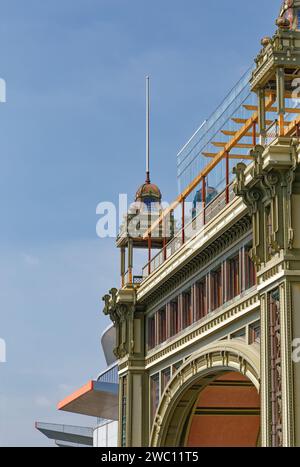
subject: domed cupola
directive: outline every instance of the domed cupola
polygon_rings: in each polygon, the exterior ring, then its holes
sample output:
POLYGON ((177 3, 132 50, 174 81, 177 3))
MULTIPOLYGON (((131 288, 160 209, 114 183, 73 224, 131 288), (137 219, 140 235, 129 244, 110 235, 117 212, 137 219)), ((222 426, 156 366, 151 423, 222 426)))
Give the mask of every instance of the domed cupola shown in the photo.
POLYGON ((162 197, 161 192, 157 185, 151 183, 150 178, 150 85, 149 76, 146 79, 147 90, 146 91, 146 102, 147 106, 146 113, 146 179, 145 183, 140 186, 136 193, 135 200, 136 204, 143 203, 149 210, 153 205, 153 210, 155 210, 154 206, 161 203, 162 197))
POLYGON ((144 184, 140 186, 136 194, 135 202, 141 202, 149 206, 153 203, 161 203, 162 196, 160 190, 157 185, 154 184, 150 182, 145 182, 144 184))

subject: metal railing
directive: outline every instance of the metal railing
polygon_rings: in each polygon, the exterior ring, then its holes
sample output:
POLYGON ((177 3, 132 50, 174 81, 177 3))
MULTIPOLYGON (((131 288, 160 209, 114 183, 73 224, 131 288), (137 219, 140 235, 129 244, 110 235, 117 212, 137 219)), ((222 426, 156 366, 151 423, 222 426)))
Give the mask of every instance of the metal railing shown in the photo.
POLYGON ((99 375, 97 380, 100 382, 111 383, 118 384, 118 367, 117 363, 112 366, 104 371, 99 375))
POLYGON ((165 247, 146 264, 143 268, 143 280, 149 276, 149 273, 151 273, 158 269, 162 264, 172 256, 184 245, 194 238, 203 229, 206 224, 217 216, 226 206, 230 202, 234 199, 235 195, 233 189, 234 183, 232 183, 217 195, 205 208, 200 210, 193 219, 188 222, 183 228, 179 230, 171 241, 167 243, 165 247))
POLYGON ((266 138, 265 142, 267 146, 271 145, 276 138, 278 137, 279 133, 279 126, 277 118, 267 129, 266 132, 266 138))
POLYGON ((143 276, 134 276, 133 279, 133 285, 137 286, 141 284, 143 280, 143 276))
POLYGON ((130 276, 129 271, 127 270, 124 275, 123 280, 123 286, 132 286, 137 287, 141 284, 143 280, 143 276, 137 275, 131 276, 131 279, 130 276))

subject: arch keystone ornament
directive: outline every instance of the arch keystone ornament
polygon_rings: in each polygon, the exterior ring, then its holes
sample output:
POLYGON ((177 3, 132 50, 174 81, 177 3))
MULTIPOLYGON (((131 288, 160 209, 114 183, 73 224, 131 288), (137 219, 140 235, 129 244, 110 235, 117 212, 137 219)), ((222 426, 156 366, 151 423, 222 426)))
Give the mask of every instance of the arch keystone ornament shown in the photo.
POLYGON ((191 412, 202 390, 206 388, 218 376, 227 372, 241 373, 250 380, 259 393, 260 385, 260 357, 259 352, 256 346, 250 346, 240 341, 231 341, 227 343, 223 341, 208 346, 193 354, 178 371, 170 382, 163 395, 154 420, 150 442, 150 447, 170 447, 183 446, 185 441, 186 432, 185 431, 191 412))

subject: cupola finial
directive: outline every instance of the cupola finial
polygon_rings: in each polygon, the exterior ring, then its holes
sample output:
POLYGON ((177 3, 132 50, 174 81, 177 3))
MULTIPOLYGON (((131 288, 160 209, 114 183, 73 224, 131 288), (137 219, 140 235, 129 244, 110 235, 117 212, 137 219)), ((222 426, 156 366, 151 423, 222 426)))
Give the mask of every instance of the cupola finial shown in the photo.
POLYGON ((150 79, 148 75, 146 78, 146 183, 150 184, 150 79))

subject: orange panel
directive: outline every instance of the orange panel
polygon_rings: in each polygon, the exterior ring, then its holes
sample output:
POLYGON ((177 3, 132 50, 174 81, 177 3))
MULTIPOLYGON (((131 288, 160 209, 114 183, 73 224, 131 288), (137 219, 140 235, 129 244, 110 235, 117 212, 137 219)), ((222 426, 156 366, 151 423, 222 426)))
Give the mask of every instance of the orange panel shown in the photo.
POLYGON ((209 416, 203 415, 201 416, 194 416, 188 442, 187 447, 256 447, 260 423, 260 416, 209 416))
POLYGON ((194 414, 191 422, 187 445, 189 447, 255 447, 257 444, 260 426, 260 418, 259 414, 260 400, 257 390, 247 378, 238 373, 231 372, 223 374, 201 392, 195 408, 194 414))
POLYGON ((246 387, 244 388, 228 386, 224 386, 218 387, 211 386, 205 389, 204 389, 198 402, 198 407, 208 408, 213 407, 223 407, 242 408, 240 407, 249 408, 259 408, 260 404, 256 388, 252 387, 246 387))
POLYGON ((225 373, 221 376, 216 379, 216 381, 222 381, 224 380, 229 381, 227 380, 236 381, 241 381, 250 382, 250 380, 246 377, 240 373, 232 372, 227 372, 229 373, 225 373))
POLYGON ((93 381, 89 381, 88 383, 75 392, 69 396, 65 398, 65 399, 58 403, 57 408, 58 410, 62 410, 64 408, 69 404, 80 397, 93 390, 93 381))

